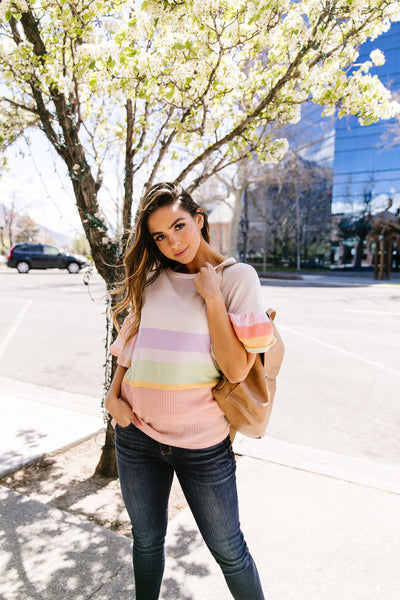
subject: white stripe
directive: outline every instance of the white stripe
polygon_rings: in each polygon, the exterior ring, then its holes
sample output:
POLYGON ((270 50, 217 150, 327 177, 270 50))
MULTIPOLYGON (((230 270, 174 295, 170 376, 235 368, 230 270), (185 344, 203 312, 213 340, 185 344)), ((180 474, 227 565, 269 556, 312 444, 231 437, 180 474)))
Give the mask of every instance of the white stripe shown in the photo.
POLYGON ((32 300, 28 300, 11 327, 5 336, 0 344, 0 357, 3 355, 12 339, 15 334, 27 311, 32 303, 32 300))
POLYGON ((361 362, 388 372, 397 376, 400 376, 400 371, 397 370, 380 363, 376 362, 354 353, 347 350, 339 346, 334 345, 314 337, 295 330, 289 327, 285 326, 279 325, 279 328, 295 334, 305 338, 316 343, 324 346, 328 348, 349 356, 361 362))
POLYGON ((195 352, 185 352, 179 351, 149 348, 140 348, 140 359, 162 363, 174 363, 178 365, 182 363, 193 364, 200 364, 209 366, 214 364, 211 356, 209 353, 195 352))

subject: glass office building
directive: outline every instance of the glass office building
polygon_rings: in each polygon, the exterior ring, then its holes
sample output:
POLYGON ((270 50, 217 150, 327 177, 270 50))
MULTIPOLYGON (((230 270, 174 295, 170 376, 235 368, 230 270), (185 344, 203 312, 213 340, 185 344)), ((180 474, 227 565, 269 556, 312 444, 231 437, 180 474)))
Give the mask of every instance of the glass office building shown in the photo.
MULTIPOLYGON (((337 121, 335 135, 334 171, 332 199, 332 213, 358 213, 368 205, 373 214, 386 209, 389 197, 393 199, 393 210, 400 207, 400 144, 395 145, 387 134, 394 121, 383 121, 367 126, 361 126, 355 117, 347 117, 337 121)), ((370 70, 370 74, 377 74, 383 83, 393 91, 400 92, 400 23, 394 23, 388 32, 371 42, 364 44, 361 49, 359 63, 368 60, 370 52, 377 48, 383 51, 386 61, 384 65, 370 70)))

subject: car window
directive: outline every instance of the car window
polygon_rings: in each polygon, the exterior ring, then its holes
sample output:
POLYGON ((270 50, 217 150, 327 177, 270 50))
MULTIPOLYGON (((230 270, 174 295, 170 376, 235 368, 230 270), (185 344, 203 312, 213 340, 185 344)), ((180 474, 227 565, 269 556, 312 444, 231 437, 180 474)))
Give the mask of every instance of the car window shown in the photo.
POLYGON ((43 253, 47 255, 58 255, 60 251, 59 250, 59 249, 53 246, 47 245, 43 245, 43 253))

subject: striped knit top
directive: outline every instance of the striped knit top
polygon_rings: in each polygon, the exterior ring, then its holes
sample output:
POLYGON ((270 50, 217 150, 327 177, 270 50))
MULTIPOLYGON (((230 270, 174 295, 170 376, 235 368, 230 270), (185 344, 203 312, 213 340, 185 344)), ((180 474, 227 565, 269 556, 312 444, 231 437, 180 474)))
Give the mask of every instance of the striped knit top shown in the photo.
MULTIPOLYGON (((193 282, 194 274, 178 273, 166 268, 154 282, 145 288, 139 332, 125 344, 131 323, 129 315, 125 320, 118 336, 110 348, 111 353, 118 357, 117 363, 128 368, 121 386, 121 397, 130 404, 139 421, 140 430, 159 442, 168 445, 192 449, 209 447, 222 441, 228 434, 228 422, 213 397, 212 390, 221 375, 212 353, 205 303, 195 288, 193 282)), ((238 337, 249 352, 264 352, 274 343, 273 328, 262 306, 260 283, 256 272, 250 265, 235 263, 222 271, 221 289, 232 325, 238 337)), ((224 263, 231 264, 235 260, 227 259, 224 263)))

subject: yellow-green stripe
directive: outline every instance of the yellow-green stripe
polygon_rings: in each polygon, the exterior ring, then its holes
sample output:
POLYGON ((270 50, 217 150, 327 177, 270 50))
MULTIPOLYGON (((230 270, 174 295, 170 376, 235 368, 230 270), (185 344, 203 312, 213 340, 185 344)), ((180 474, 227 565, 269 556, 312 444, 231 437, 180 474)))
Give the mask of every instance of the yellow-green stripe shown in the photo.
POLYGON ((206 364, 182 364, 137 360, 127 372, 125 376, 126 380, 152 383, 162 385, 176 385, 178 381, 180 385, 197 384, 205 384, 214 382, 219 376, 218 370, 212 365, 206 364))

